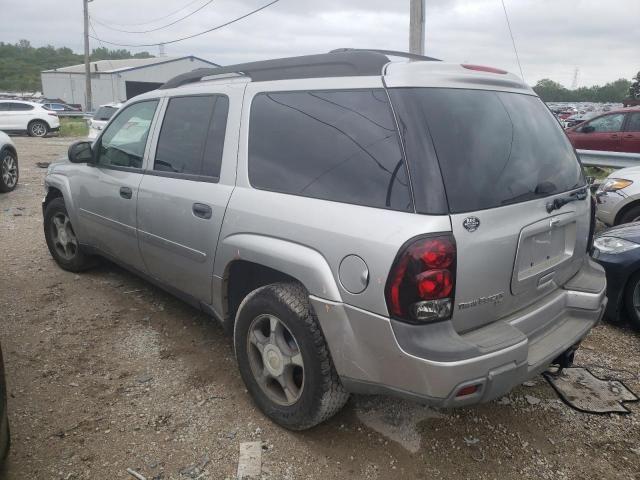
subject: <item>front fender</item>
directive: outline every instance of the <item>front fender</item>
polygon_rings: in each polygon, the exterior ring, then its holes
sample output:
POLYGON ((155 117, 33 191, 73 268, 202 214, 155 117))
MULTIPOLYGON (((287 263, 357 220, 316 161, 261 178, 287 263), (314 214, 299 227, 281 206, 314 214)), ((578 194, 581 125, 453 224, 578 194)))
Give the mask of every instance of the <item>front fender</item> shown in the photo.
POLYGON ((44 178, 44 183, 46 194, 43 200, 42 209, 43 207, 43 216, 49 194, 51 189, 56 189, 61 192, 68 213, 78 239, 82 244, 83 232, 82 227, 76 206, 75 206, 72 195, 68 177, 64 175, 54 173, 50 173, 44 178))
POLYGON ((302 283, 311 295, 331 301, 342 302, 339 290, 329 265, 324 257, 317 251, 308 247, 279 238, 244 233, 228 236, 220 243, 216 256, 214 271, 216 276, 223 278, 228 267, 234 260, 244 260, 265 266, 289 275, 302 283))

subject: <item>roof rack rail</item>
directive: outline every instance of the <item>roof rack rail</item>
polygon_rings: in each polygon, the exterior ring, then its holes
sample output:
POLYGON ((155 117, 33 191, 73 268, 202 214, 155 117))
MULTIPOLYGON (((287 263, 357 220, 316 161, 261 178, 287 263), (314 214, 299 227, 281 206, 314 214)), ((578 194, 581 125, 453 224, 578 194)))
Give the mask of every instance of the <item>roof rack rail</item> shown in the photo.
POLYGON ((327 77, 360 76, 373 76, 382 74, 382 69, 390 61, 384 53, 369 50, 347 50, 321 54, 293 57, 240 64, 216 68, 207 68, 199 69, 179 75, 171 79, 159 88, 164 89, 176 88, 184 85, 201 81, 205 77, 236 73, 251 78, 254 82, 276 80, 327 77))
POLYGON ((442 61, 436 58, 422 55, 415 54, 407 52, 397 51, 392 50, 372 49, 339 48, 341 49, 335 49, 329 52, 332 53, 357 52, 372 52, 381 54, 389 56, 395 56, 420 61, 442 61))

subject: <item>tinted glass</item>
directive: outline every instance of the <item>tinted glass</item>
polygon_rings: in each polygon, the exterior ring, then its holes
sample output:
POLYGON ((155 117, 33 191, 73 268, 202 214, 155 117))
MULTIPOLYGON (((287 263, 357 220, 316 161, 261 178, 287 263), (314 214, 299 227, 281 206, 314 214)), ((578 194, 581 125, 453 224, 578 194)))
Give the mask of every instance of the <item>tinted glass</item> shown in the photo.
POLYGON ((640 132, 640 112, 636 113, 629 114, 629 118, 626 130, 630 132, 640 132))
POLYGON ((151 124, 158 102, 157 100, 136 103, 125 108, 106 129, 101 138, 98 153, 98 161, 99 165, 137 168, 141 168, 145 148, 151 124))
POLYGON ((9 111, 10 109, 10 107, 8 103, 0 103, 0 111, 9 111))
MULTIPOLYGON (((561 127, 539 98, 528 95, 490 91, 426 88, 391 90, 390 94, 401 119, 401 129, 413 131, 407 146, 407 154, 414 181, 414 190, 418 199, 418 192, 424 189, 438 188, 433 178, 437 174, 432 168, 430 172, 421 165, 433 163, 432 156, 436 156, 442 172, 450 211, 456 213, 492 208, 542 197, 574 189, 584 184, 581 168, 571 145, 561 127)), ((417 205, 419 211, 428 211, 429 205, 417 205)))
POLYGON ((215 177, 219 175, 228 107, 228 101, 226 97, 215 96, 173 97, 169 102, 160 134, 154 166, 154 170, 193 175, 205 175, 215 177))
POLYGON ((12 111, 29 111, 34 109, 34 106, 28 104, 16 103, 12 103, 10 107, 12 111))
POLYGON ((107 121, 110 119, 117 110, 117 108, 111 107, 100 107, 96 112, 93 117, 94 120, 107 121))
POLYGON ((624 114, 613 114, 597 118, 587 123, 586 126, 592 127, 594 133, 601 132, 603 133, 618 132, 622 131, 622 128, 625 116, 624 114))
POLYGON ((254 187, 267 190, 348 203, 406 211, 413 209, 408 185, 408 181, 396 128, 386 93, 382 89, 376 90, 267 93, 257 95, 253 100, 249 136, 249 179, 254 187))

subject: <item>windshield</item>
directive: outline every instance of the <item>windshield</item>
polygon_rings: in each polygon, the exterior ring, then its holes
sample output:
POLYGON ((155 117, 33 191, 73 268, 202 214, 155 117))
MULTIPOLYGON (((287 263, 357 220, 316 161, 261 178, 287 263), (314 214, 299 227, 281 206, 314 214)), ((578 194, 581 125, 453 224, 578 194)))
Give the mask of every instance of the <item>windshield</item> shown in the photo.
POLYGON ((104 106, 99 108, 96 112, 93 117, 95 120, 108 121, 113 115, 117 110, 117 108, 113 107, 104 106))
POLYGON ((585 184, 582 171, 572 146, 561 127, 540 99, 530 95, 492 91, 434 88, 390 89, 392 100, 397 109, 413 179, 417 209, 423 213, 431 213, 422 190, 431 189, 433 166, 428 165, 436 156, 443 178, 450 213, 459 213, 485 209, 526 201, 571 190, 585 184))

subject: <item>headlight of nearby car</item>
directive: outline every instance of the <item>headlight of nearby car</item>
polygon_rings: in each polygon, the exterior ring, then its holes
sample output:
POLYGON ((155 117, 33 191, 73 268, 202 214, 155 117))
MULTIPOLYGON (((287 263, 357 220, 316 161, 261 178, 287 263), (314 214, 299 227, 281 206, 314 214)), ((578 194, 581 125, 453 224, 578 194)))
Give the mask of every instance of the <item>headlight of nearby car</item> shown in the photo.
POLYGON ((633 184, 633 181, 625 179, 609 178, 601 185, 600 190, 606 192, 614 192, 625 188, 633 184))
POLYGON ((620 254, 640 247, 640 244, 619 238, 610 236, 602 236, 594 239, 594 245, 601 253, 612 254, 620 254))

